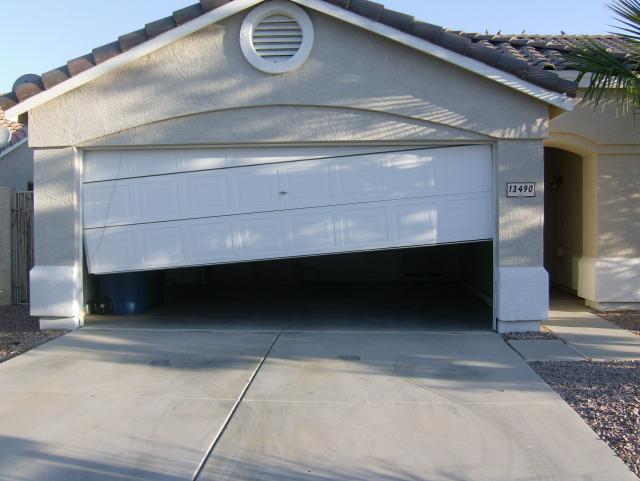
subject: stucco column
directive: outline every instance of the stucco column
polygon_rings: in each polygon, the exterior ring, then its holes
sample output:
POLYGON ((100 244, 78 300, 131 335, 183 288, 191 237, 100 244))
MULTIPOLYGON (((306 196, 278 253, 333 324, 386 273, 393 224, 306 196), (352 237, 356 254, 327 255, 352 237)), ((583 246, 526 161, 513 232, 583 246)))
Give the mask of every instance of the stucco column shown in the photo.
POLYGON ((31 315, 41 317, 40 328, 60 328, 73 329, 79 326, 80 304, 78 284, 79 280, 80 236, 79 208, 76 188, 79 176, 74 148, 60 148, 58 149, 37 149, 34 153, 34 174, 35 196, 34 203, 35 265, 30 274, 31 288, 31 315))
POLYGON ((578 295, 584 298, 587 305, 601 310, 640 309, 640 215, 640 198, 638 194, 640 183, 640 153, 625 151, 622 147, 609 148, 608 153, 598 153, 584 157, 584 163, 587 174, 585 178, 585 210, 589 210, 585 218, 584 252, 579 264, 578 295))
POLYGON ((496 259, 496 314, 499 332, 538 331, 540 321, 547 319, 549 304, 549 286, 548 275, 543 265, 544 185, 544 163, 543 144, 541 140, 506 140, 497 142, 495 153, 495 175, 497 232, 496 259), (510 182, 536 182, 536 197, 507 197, 506 185, 510 182))
POLYGON ((6 187, 0 187, 0 305, 8 305, 12 304, 12 232, 11 189, 6 187))

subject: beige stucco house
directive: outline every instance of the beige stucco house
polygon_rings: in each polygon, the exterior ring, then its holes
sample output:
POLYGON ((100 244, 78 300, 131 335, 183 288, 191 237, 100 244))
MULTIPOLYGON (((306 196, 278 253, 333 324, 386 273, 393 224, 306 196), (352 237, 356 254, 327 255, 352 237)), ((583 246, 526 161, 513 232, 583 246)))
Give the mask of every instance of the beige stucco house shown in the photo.
MULTIPOLYGON (((562 52, 573 47, 574 37, 511 37, 451 32, 364 0, 203 0, 40 76, 24 76, 0 102, 10 119, 29 114, 29 146, 34 152, 36 263, 31 275, 31 309, 45 327, 81 327, 87 302, 98 294, 103 276, 161 272, 172 278, 211 276, 210 265, 238 266, 270 259, 301 259, 296 276, 307 279, 335 262, 335 254, 371 253, 367 266, 384 265, 385 279, 413 276, 456 282, 492 307, 494 326, 499 331, 536 330, 548 312, 550 282, 575 291, 593 307, 610 309, 640 306, 640 179, 638 130, 632 121, 617 118, 613 108, 595 112, 571 100, 580 90, 562 52)), ((620 49, 614 37, 600 39, 620 49)))

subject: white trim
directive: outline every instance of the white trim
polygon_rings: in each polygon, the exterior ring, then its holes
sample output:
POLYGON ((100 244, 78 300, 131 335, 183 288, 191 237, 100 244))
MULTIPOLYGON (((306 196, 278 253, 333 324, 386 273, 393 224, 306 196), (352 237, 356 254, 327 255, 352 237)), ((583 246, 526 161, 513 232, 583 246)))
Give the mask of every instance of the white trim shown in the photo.
POLYGON ((497 332, 501 334, 508 333, 533 332, 540 332, 540 321, 498 321, 497 332))
POLYGON ((84 306, 84 264, 83 260, 84 256, 83 227, 83 172, 84 170, 83 153, 80 149, 74 148, 75 193, 76 218, 75 221, 75 249, 77 256, 75 263, 75 278, 74 307, 75 315, 78 319, 78 324, 81 328, 84 324, 84 317, 85 313, 84 306))
POLYGON ((73 317, 66 318, 44 317, 40 317, 39 326, 41 330, 67 330, 71 331, 76 329, 80 327, 77 323, 77 319, 73 317))
POLYGON ((32 316, 44 317, 73 318, 78 321, 74 296, 76 291, 77 268, 73 266, 49 266, 37 265, 30 270, 31 300, 30 307, 32 316))
POLYGON ((398 30, 349 11, 335 5, 328 3, 323 0, 290 0, 296 3, 307 6, 325 14, 370 31, 414 49, 423 52, 494 81, 549 104, 554 105, 566 111, 574 110, 572 101, 563 94, 545 89, 508 73, 473 59, 444 48, 410 34, 398 30))
POLYGON ((498 280, 499 258, 498 246, 500 225, 499 224, 499 197, 496 186, 498 185, 498 170, 499 160, 497 154, 497 144, 495 141, 492 145, 492 205, 493 209, 492 214, 494 225, 492 243, 492 253, 493 257, 492 274, 492 327, 494 331, 498 331, 498 326, 497 307, 499 303, 499 284, 498 280))
MULTIPOLYGON (((573 110, 573 103, 565 95, 542 88, 508 73, 396 29, 351 12, 321 0, 290 0, 300 5, 306 6, 325 14, 370 31, 414 49, 428 54, 542 101, 568 111, 573 110)), ((265 0, 235 0, 162 34, 108 60, 86 71, 32 97, 5 111, 5 118, 16 121, 18 116, 51 100, 110 72, 115 69, 180 39, 209 25, 220 21, 260 3, 265 0)))
POLYGON ((253 9, 246 17, 242 24, 240 34, 240 43, 241 49, 247 61, 255 68, 263 72, 271 74, 280 74, 295 70, 305 63, 311 52, 314 40, 314 29, 311 20, 306 12, 297 5, 281 0, 272 0, 253 9), (256 51, 254 41, 254 30, 264 19, 274 15, 282 15, 296 21, 302 32, 302 39, 299 50, 288 60, 275 63, 264 58, 256 51))
POLYGON ((234 0, 184 24, 161 34, 137 46, 85 71, 61 83, 30 98, 5 111, 5 117, 10 120, 17 121, 18 116, 49 101, 108 73, 139 58, 149 54, 180 39, 212 24, 218 22, 264 1, 265 0, 234 0))
POLYGON ((18 142, 9 147, 4 150, 0 151, 0 158, 1 158, 16 150, 29 141, 27 136, 26 138, 22 139, 18 142))

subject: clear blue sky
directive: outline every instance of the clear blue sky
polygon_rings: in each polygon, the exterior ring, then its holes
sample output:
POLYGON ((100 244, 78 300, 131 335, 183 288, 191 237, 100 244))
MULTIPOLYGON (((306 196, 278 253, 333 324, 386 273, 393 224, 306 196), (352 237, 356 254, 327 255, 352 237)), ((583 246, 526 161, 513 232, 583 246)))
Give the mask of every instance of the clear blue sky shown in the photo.
MULTIPOLYGON (((66 63, 68 59, 88 53, 93 48, 115 40, 119 35, 141 28, 146 23, 166 16, 176 9, 192 4, 197 0, 26 0, 6 2, 0 7, 3 35, 7 45, 0 53, 0 92, 9 91, 15 79, 25 73, 41 73, 66 63)), ((469 31, 519 33, 525 30, 529 33, 558 33, 562 30, 574 34, 606 33, 611 30, 612 19, 605 0, 423 0, 378 0, 389 8, 409 13, 422 20, 454 29, 469 31)))

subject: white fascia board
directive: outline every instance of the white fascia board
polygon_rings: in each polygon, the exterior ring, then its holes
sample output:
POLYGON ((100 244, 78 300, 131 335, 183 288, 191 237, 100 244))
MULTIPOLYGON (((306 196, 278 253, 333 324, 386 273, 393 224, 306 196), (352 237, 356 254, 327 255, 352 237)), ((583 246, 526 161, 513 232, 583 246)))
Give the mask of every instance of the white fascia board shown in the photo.
POLYGON ((16 143, 8 147, 1 151, 0 152, 0 158, 1 158, 16 150, 20 148, 20 147, 28 142, 28 137, 27 137, 23 139, 22 139, 16 143))
POLYGON ((466 70, 494 81, 544 102, 567 111, 573 111, 573 102, 563 94, 546 89, 519 78, 509 73, 490 66, 474 59, 457 53, 439 46, 420 38, 351 12, 340 7, 321 0, 290 0, 292 1, 348 23, 375 33, 414 49, 428 54, 466 70))
POLYGON ((112 71, 137 59, 153 52, 201 29, 218 22, 264 1, 265 0, 234 0, 194 19, 182 25, 161 34, 139 45, 81 73, 16 105, 5 111, 5 117, 10 120, 17 121, 18 116, 112 71))

